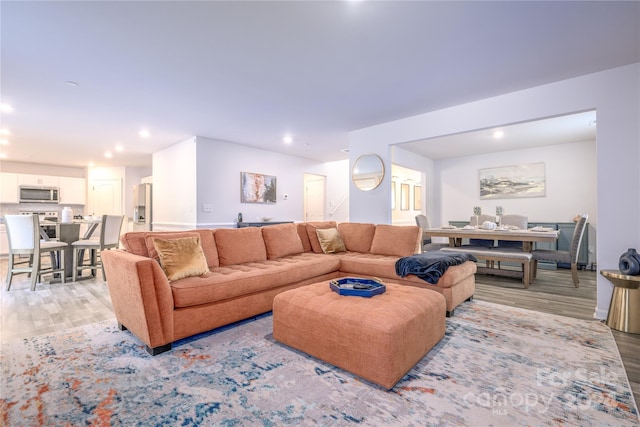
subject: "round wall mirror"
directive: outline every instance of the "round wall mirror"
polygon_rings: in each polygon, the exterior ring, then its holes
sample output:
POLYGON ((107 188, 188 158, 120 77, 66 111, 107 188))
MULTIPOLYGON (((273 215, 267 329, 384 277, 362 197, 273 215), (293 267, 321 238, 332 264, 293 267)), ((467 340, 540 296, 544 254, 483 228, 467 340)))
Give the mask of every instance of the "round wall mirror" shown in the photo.
POLYGON ((355 185, 362 191, 369 191, 374 189, 379 186, 384 176, 384 165, 382 160, 377 154, 364 154, 357 158, 353 165, 352 172, 352 179, 355 185))

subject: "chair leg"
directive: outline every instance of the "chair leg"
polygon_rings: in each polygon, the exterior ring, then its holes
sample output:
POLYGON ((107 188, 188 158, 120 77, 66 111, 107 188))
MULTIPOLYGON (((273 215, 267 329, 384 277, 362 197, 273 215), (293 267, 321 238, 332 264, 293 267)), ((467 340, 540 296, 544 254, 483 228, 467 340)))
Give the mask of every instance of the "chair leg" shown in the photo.
POLYGON ((40 273, 41 263, 40 256, 36 256, 38 257, 34 257, 32 266, 33 266, 32 270, 31 279, 31 291, 35 291, 38 278, 40 278, 40 273))
POLYGON ((73 255, 72 266, 72 281, 75 282, 77 281, 78 263, 78 249, 74 248, 72 248, 73 255))
POLYGON ((6 290, 7 291, 9 291, 11 284, 13 274, 14 262, 14 255, 10 253, 9 256, 8 263, 8 267, 6 283, 7 283, 6 290))
POLYGON ((524 287, 525 289, 529 288, 530 283, 531 279, 531 271, 530 273, 531 266, 529 261, 525 261, 522 266, 523 268, 523 279, 524 287))
POLYGON ((106 281, 106 274, 104 269, 104 265, 102 264, 101 257, 100 258, 100 268, 102 272, 103 281, 107 282, 106 281))
POLYGON ((578 288, 579 286, 579 281, 577 267, 577 263, 572 263, 571 266, 572 279, 575 287, 578 288))
POLYGON ((65 254, 65 250, 60 250, 59 252, 60 268, 62 269, 61 276, 61 281, 62 283, 66 283, 66 271, 65 254))
POLYGON ((532 278, 536 278, 537 276, 537 264, 538 264, 536 259, 533 259, 532 262, 532 273, 531 271, 532 278))

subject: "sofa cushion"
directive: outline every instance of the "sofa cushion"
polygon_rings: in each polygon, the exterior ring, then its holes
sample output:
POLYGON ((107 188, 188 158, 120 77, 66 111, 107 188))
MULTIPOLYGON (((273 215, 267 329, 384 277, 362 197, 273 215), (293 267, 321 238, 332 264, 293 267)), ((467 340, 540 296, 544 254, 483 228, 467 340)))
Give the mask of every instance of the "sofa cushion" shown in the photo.
POLYGON ((311 244, 307 232, 306 223, 302 222, 303 223, 296 223, 297 231, 303 245, 303 251, 306 252, 311 252, 312 250, 311 244))
POLYGON ((147 231, 140 231, 136 232, 129 232, 125 233, 120 237, 120 241, 123 247, 126 251, 140 256, 149 257, 145 237, 149 232, 147 231))
POLYGON ((261 229, 257 227, 247 227, 236 229, 217 229, 215 232, 215 240, 218 252, 219 260, 221 266, 238 264, 261 261, 267 260, 267 253, 261 229))
POLYGON ((323 253, 322 249, 320 245, 316 231, 318 229, 337 228, 337 225, 335 221, 326 221, 324 222, 307 222, 306 225, 307 235, 308 235, 312 251, 316 253, 323 253))
POLYGON ((369 252, 375 254, 401 256, 407 256, 412 255, 418 252, 421 229, 417 226, 407 226, 387 225, 377 225, 369 252))
POLYGON ((153 240, 155 238, 168 239, 176 239, 186 237, 199 237, 201 247, 207 261, 207 264, 209 268, 219 267, 219 262, 217 249, 212 229, 197 229, 195 230, 168 232, 145 232, 144 237, 146 248, 147 256, 151 258, 158 259, 158 254, 154 245, 153 240))
POLYGON ((270 226, 266 226, 261 228, 268 259, 273 259, 295 254, 302 253, 304 250, 302 242, 298 234, 296 225, 292 223, 280 224, 270 226))
POLYGON ((338 229, 343 240, 347 251, 352 251, 364 253, 368 253, 369 252, 376 228, 374 224, 362 223, 356 223, 344 222, 339 224, 338 225, 338 229))
POLYGON ((195 306, 218 302, 267 291, 312 279, 334 274, 340 269, 340 256, 309 253, 301 253, 276 259, 240 264, 219 267, 211 270, 210 274, 199 277, 190 277, 170 283, 176 308, 195 306))
POLYGON ((199 236, 197 234, 193 237, 187 237, 167 239, 153 238, 154 249, 158 254, 162 268, 166 275, 169 281, 173 281, 188 277, 196 276, 200 276, 209 272, 207 261, 201 248, 199 236))
POLYGON ((325 254, 341 252, 345 252, 346 250, 345 245, 337 228, 329 228, 327 229, 317 229, 316 232, 322 250, 325 254))

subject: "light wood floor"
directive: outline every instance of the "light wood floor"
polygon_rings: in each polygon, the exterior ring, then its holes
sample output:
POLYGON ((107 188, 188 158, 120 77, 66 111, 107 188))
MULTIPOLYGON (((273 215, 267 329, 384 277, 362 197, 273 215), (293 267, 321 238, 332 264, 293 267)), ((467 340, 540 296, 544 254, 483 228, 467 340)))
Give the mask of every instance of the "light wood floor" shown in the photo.
MULTIPOLYGON (((35 292, 30 292, 29 279, 24 275, 15 276, 10 292, 5 291, 7 262, 4 258, 0 263, 1 290, 0 295, 0 340, 4 346, 7 341, 35 336, 114 318, 112 307, 106 283, 102 281, 99 272, 98 279, 93 278, 68 283, 38 284, 35 292)), ((562 269, 555 271, 539 270, 537 279, 528 289, 524 289, 520 280, 477 274, 475 299, 553 314, 594 321, 593 315, 596 303, 596 271, 580 271, 580 287, 576 289, 572 284, 569 270, 562 269)), ((640 401, 640 336, 612 331, 624 364, 636 402, 640 401)))

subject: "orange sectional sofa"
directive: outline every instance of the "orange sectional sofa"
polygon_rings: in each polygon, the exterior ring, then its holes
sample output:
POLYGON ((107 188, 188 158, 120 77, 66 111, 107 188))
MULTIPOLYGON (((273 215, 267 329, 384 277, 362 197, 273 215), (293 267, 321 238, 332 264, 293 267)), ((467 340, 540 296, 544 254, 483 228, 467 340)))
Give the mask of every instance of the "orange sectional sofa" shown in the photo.
POLYGON ((448 316, 462 302, 471 298, 474 294, 476 265, 471 261, 449 268, 434 286, 415 276, 399 277, 395 271, 395 263, 399 258, 417 253, 422 230, 416 226, 399 226, 327 221, 319 222, 278 224, 260 228, 254 227, 231 229, 202 229, 168 232, 128 232, 121 237, 122 249, 102 252, 102 261, 115 314, 121 329, 128 329, 145 344, 149 353, 153 355, 169 350, 174 341, 271 311, 274 297, 281 292, 305 285, 345 276, 376 277, 385 281, 435 290, 445 296, 448 316), (317 231, 336 228, 344 246, 344 252, 324 253, 317 231), (171 243, 196 241, 198 253, 190 258, 184 255, 185 247, 171 247, 171 243), (183 268, 177 264, 188 259, 201 259, 202 266, 183 268))

